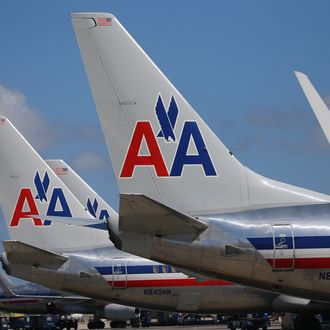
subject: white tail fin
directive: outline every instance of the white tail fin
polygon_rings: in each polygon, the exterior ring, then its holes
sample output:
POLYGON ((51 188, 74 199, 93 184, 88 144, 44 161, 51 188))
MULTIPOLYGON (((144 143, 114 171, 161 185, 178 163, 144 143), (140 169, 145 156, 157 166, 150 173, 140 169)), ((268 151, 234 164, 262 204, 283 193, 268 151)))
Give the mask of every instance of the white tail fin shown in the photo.
POLYGON ((52 217, 93 218, 82 205, 15 128, 7 118, 0 116, 0 203, 8 229, 10 239, 21 241, 45 249, 63 251, 92 248, 96 246, 107 245, 109 241, 106 235, 98 230, 83 227, 69 226, 55 221, 47 220, 47 216, 52 217))
POLYGON ((258 175, 244 167, 229 151, 171 83, 139 46, 114 16, 106 13, 74 13, 72 17, 72 21, 104 134, 121 193, 140 193, 169 206, 189 214, 204 214, 218 211, 306 203, 317 203, 329 201, 327 196, 267 179, 258 175))
POLYGON ((91 215, 97 219, 104 220, 108 220, 112 227, 113 228, 118 228, 118 214, 105 202, 103 198, 96 193, 69 165, 62 160, 46 160, 46 162, 51 169, 56 173, 61 180, 75 196, 80 202, 80 203, 84 205, 91 215))
POLYGON ((330 112, 327 106, 320 96, 317 91, 309 80, 308 76, 303 73, 295 71, 295 74, 312 109, 325 135, 330 144, 330 112))

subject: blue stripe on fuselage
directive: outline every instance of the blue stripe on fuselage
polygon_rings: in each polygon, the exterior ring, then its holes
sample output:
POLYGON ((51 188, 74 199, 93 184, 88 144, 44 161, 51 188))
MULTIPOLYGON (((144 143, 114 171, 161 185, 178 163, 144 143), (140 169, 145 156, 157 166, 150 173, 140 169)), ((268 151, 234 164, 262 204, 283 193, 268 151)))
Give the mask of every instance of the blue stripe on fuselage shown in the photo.
MULTIPOLYGON (((295 249, 303 249, 324 248, 330 248, 330 236, 299 236, 294 238, 295 249)), ((259 238, 247 238, 250 242, 256 249, 261 250, 273 250, 273 237, 261 237, 259 238)), ((288 248, 291 249, 293 248, 291 238, 288 242, 288 248)), ((278 237, 275 238, 278 239, 278 237)))
MULTIPOLYGON (((165 273, 164 271, 164 267, 166 267, 166 273, 170 273, 171 271, 170 266, 167 266, 159 264, 160 265, 135 265, 131 266, 131 265, 127 266, 127 274, 140 274, 161 273, 165 273)), ((105 267, 95 267, 98 272, 102 275, 109 275, 113 274, 113 268, 112 266, 109 266, 105 267)), ((120 266, 124 267, 124 264, 120 266)))

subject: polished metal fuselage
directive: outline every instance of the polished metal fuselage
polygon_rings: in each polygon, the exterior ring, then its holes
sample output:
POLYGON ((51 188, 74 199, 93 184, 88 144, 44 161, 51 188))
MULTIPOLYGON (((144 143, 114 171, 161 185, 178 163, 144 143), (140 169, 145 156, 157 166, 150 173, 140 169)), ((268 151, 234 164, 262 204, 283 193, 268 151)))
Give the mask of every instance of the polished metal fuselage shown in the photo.
MULTIPOLYGON (((330 286, 327 274, 328 268, 296 269, 295 262, 305 253, 309 253, 308 249, 287 249, 292 255, 293 262, 288 269, 274 268, 260 251, 251 243, 256 237, 276 242, 274 235, 274 226, 283 226, 290 229, 293 244, 300 237, 324 237, 330 237, 330 205, 286 207, 199 217, 208 224, 208 229, 192 241, 187 237, 178 236, 169 238, 153 237, 135 233, 121 234, 123 248, 145 257, 159 261, 155 262, 126 253, 117 249, 112 245, 81 251, 65 252, 69 259, 60 269, 50 269, 46 267, 29 266, 11 263, 3 256, 2 262, 6 270, 12 275, 57 289, 111 302, 161 310, 200 312, 209 312, 277 310, 287 311, 294 307, 296 311, 308 309, 307 302, 303 300, 298 304, 282 303, 282 293, 325 302, 330 302, 330 286), (179 266, 184 269, 216 279, 223 278, 227 280, 259 288, 256 289, 224 282, 204 284, 202 278, 194 283, 181 285, 180 282, 164 286, 152 280, 183 279, 183 274, 178 272, 170 273, 144 274, 151 281, 137 286, 130 285, 135 279, 136 274, 130 274, 129 268, 144 266, 161 267, 159 262, 179 266), (108 268, 112 271, 105 275, 98 270, 103 267, 108 268), (118 264, 124 271, 117 276, 115 269, 118 264)), ((328 309, 327 304, 321 307, 317 306, 317 310, 328 309)), ((320 251, 326 256, 327 248, 320 251)), ((144 276, 142 271, 139 279, 144 276)))
MULTIPOLYGON (((108 278, 99 273, 96 269, 105 265, 112 268, 115 262, 120 261, 128 270, 130 266, 154 265, 158 268, 159 264, 145 259, 133 256, 110 246, 106 248, 69 253, 65 254, 70 256, 69 260, 61 269, 53 270, 33 266, 29 267, 7 263, 6 268, 12 275, 39 283, 53 288, 107 301, 134 306, 161 310, 178 311, 228 312, 233 311, 268 311, 273 310, 272 301, 279 295, 222 281, 223 285, 198 285, 179 285, 165 286, 156 284, 149 286, 130 287, 130 274, 127 274, 127 282, 116 287, 115 273, 108 278)), ((158 274, 165 280, 170 275, 175 278, 176 273, 181 280, 182 274, 177 272, 170 274, 158 274)))
POLYGON ((69 259, 60 269, 53 269, 15 264, 11 264, 4 256, 2 261, 5 268, 12 275, 48 286, 54 289, 70 292, 85 296, 116 303, 159 310, 187 312, 211 312, 215 313, 261 311, 288 311, 305 312, 313 309, 319 311, 328 310, 330 305, 326 304, 311 306, 310 301, 304 299, 298 300, 291 297, 281 296, 276 293, 259 290, 223 281, 209 282, 194 279, 195 283, 188 284, 184 281, 191 281, 192 279, 183 274, 176 271, 169 273, 146 274, 145 276, 151 278, 157 278, 160 282, 152 282, 131 287, 131 276, 137 276, 129 271, 130 267, 142 268, 146 266, 151 266, 161 270, 162 264, 134 256, 118 250, 112 246, 108 247, 76 252, 66 253, 69 259), (106 276, 102 275, 97 269, 106 266, 113 270, 119 264, 124 265, 126 271, 118 276, 126 276, 126 281, 117 281, 118 277, 116 273, 106 276), (169 278, 178 282, 171 285, 165 285, 161 283, 169 278))
POLYGON ((244 284, 268 290, 316 300, 330 301, 330 204, 295 206, 254 210, 236 213, 216 214, 198 218, 208 224, 208 228, 196 238, 192 239, 188 237, 153 237, 141 234, 131 233, 121 233, 123 249, 151 259, 167 263, 209 276, 218 277, 244 284))
POLYGON ((8 296, 4 292, 0 292, 0 310, 14 313, 35 314, 64 313, 95 313, 103 309, 106 303, 107 302, 87 298, 82 296, 70 295, 58 292, 55 292, 47 288, 31 283, 19 285, 12 289, 14 292, 12 296, 8 296))

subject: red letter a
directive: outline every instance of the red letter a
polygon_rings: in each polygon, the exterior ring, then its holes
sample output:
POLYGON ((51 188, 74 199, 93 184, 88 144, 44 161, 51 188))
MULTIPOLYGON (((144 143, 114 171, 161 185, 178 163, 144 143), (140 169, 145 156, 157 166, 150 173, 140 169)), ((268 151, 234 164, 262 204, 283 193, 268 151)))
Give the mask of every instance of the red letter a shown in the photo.
POLYGON ((161 177, 168 176, 168 172, 161 153, 152 129, 150 122, 137 122, 132 138, 121 172, 120 177, 132 177, 136 165, 137 166, 154 166, 157 176, 161 177), (146 156, 139 153, 143 139, 143 137, 145 141, 150 154, 146 156))
POLYGON ((12 219, 10 223, 10 227, 16 227, 19 225, 19 221, 24 218, 24 219, 31 218, 33 219, 35 226, 42 226, 42 221, 38 218, 33 217, 40 214, 39 213, 33 198, 31 191, 27 188, 22 188, 24 189, 21 189, 19 197, 16 206, 15 210, 13 214, 12 219), (29 210, 27 211, 23 211, 23 206, 24 208, 25 200, 27 204, 29 208, 29 210))

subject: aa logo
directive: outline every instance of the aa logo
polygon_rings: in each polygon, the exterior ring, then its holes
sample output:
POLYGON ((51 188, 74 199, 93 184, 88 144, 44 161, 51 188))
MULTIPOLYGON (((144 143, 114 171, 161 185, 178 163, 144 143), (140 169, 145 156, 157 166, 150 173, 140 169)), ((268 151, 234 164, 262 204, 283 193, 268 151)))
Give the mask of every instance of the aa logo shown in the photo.
POLYGON ((21 220, 32 220, 35 226, 51 225, 51 221, 41 219, 39 209, 40 206, 47 206, 46 216, 67 217, 72 217, 72 215, 64 194, 61 188, 54 188, 50 191, 49 187, 50 185, 50 181, 47 171, 42 180, 37 170, 34 180, 34 186, 35 190, 33 194, 31 188, 21 188, 15 207, 10 224, 10 227, 18 227, 21 220))
POLYGON ((178 177, 182 175, 184 167, 193 165, 198 166, 203 170, 205 176, 215 176, 217 175, 206 145, 196 121, 184 121, 182 130, 179 138, 176 136, 175 129, 179 112, 174 96, 172 96, 169 105, 166 110, 164 102, 159 94, 155 107, 155 112, 159 125, 159 133, 155 136, 155 131, 149 121, 138 121, 133 132, 131 140, 122 168, 120 175, 121 178, 129 178, 133 176, 136 167, 153 167, 158 177, 178 177), (173 164, 169 170, 166 165, 158 140, 162 139, 167 143, 174 143, 176 148, 175 156, 173 160, 166 160, 168 164, 173 164), (143 143, 149 149, 146 155, 141 150, 143 143), (190 143, 194 145, 194 153, 189 152, 190 143))
POLYGON ((103 209, 99 210, 99 205, 96 198, 94 198, 94 202, 92 203, 89 197, 87 200, 87 208, 89 212, 94 218, 102 220, 108 220, 110 216, 109 215, 108 211, 105 209, 103 209))

